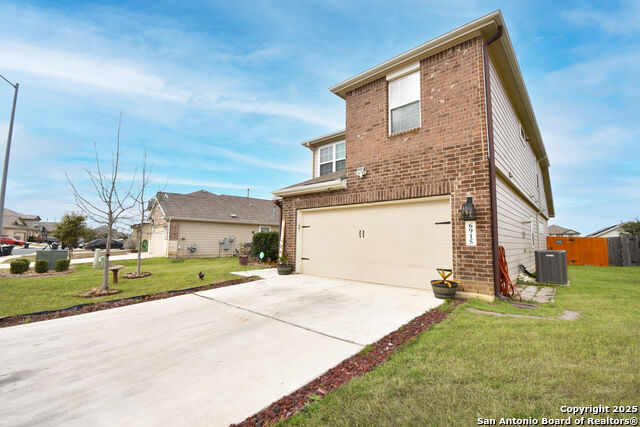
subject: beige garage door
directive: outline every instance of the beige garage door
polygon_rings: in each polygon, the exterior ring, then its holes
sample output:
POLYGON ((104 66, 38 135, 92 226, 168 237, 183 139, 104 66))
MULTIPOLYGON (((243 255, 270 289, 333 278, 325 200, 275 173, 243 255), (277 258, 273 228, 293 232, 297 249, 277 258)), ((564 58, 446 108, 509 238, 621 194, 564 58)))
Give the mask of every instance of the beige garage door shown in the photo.
POLYGON ((361 205, 336 209, 301 210, 299 218, 298 264, 299 271, 306 274, 425 289, 429 289, 429 280, 437 278, 436 268, 452 268, 452 248, 450 203, 448 197, 424 199, 409 203, 361 205))
POLYGON ((149 243, 149 247, 148 251, 150 256, 157 257, 162 257, 167 256, 167 231, 166 224, 162 226, 156 226, 152 227, 151 232, 149 243))

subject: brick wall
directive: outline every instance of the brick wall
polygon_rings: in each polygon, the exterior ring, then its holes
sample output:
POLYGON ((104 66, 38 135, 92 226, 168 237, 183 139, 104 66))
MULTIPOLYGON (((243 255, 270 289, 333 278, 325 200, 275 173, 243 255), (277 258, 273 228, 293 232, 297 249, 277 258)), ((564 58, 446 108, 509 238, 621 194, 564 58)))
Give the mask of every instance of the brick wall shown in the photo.
POLYGON ((170 221, 169 238, 169 240, 178 240, 179 228, 179 221, 170 221))
POLYGON ((154 225, 161 225, 166 223, 166 221, 163 216, 162 210, 160 209, 158 205, 155 205, 151 214, 151 217, 154 225))
POLYGON ((451 194, 452 203, 453 265, 456 279, 461 281, 461 291, 493 295, 488 148, 486 141, 482 52, 482 38, 476 37, 421 61, 421 128, 392 136, 388 136, 388 85, 383 77, 346 94, 346 159, 347 189, 334 192, 283 198, 283 216, 287 222, 285 234, 285 250, 295 261, 296 243, 296 213, 298 209, 404 199, 446 194, 451 194), (477 210, 477 247, 465 246, 464 222, 459 220, 459 209, 468 196, 472 196, 477 210), (367 174, 363 180, 355 177, 355 170, 361 166, 366 166, 367 174))

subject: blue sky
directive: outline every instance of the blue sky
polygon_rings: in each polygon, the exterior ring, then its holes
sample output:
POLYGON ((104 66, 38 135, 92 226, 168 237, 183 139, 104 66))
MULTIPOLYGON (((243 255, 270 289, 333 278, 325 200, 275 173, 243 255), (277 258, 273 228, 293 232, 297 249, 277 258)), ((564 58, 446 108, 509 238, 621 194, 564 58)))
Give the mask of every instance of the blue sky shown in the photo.
MULTIPOLYGON (((249 187, 253 196, 271 198, 270 191, 310 177, 310 152, 298 142, 344 127, 344 102, 326 88, 389 58, 496 9, 502 9, 549 154, 557 223, 585 233, 640 215, 640 110, 638 103, 640 92, 640 2, 555 2, 429 1, 357 2, 332 0, 321 2, 280 1, 188 2, 110 2, 0 1, 0 74, 21 84, 5 207, 52 220, 76 208, 64 175, 65 171, 84 188, 84 167, 92 164, 94 142, 108 157, 119 113, 123 110, 122 143, 125 149, 125 176, 131 176, 146 146, 156 179, 153 190, 167 183, 167 192, 190 192, 201 188, 218 193, 244 195, 249 187)), ((13 91, 4 83, 0 88, 0 135, 6 135, 13 91)))

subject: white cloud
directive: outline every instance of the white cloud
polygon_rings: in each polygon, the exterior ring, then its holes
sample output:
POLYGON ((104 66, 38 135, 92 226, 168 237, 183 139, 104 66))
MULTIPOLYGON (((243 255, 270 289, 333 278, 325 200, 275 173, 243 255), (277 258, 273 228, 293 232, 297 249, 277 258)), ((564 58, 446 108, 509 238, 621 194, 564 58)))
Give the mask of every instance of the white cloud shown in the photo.
POLYGON ((216 108, 228 109, 241 112, 273 115, 297 119, 308 123, 315 124, 334 130, 344 128, 344 123, 343 112, 340 110, 323 110, 319 108, 305 107, 300 105, 294 104, 271 102, 264 102, 255 98, 245 97, 246 98, 235 99, 218 102, 214 104, 216 108))
MULTIPOLYGON (((200 188, 229 189, 234 189, 245 190, 249 188, 252 189, 262 189, 262 186, 247 184, 233 184, 224 182, 214 181, 195 179, 179 178, 173 177, 168 178, 168 182, 172 185, 181 185, 188 186, 201 189, 200 188)), ((164 184, 159 177, 156 182, 160 184, 164 184)))
POLYGON ((560 14, 575 25, 593 28, 611 34, 623 34, 628 35, 640 32, 640 2, 633 0, 627 0, 622 2, 621 6, 615 10, 611 10, 608 2, 598 3, 609 10, 601 10, 581 5, 580 9, 571 9, 560 14))
POLYGON ((545 78, 547 84, 554 86, 556 90, 571 95, 584 95, 575 90, 589 90, 588 96, 595 98, 608 96, 613 94, 626 95, 639 92, 640 86, 637 79, 637 72, 640 68, 640 49, 633 49, 621 54, 600 55, 571 65, 565 68, 551 72, 545 78))
POLYGON ((78 53, 48 48, 43 48, 23 43, 5 41, 0 43, 0 55, 3 59, 3 68, 43 76, 48 78, 67 81, 77 84, 92 86, 107 90, 113 90, 138 95, 142 95, 171 101, 184 102, 190 97, 187 93, 174 90, 168 87, 167 82, 160 77, 143 71, 139 66, 123 59, 111 58, 83 53, 78 53))
POLYGON ((210 147, 214 152, 233 160, 247 164, 280 171, 291 172, 309 172, 310 170, 308 165, 292 165, 286 162, 278 161, 270 161, 263 158, 260 158, 244 154, 238 153, 228 149, 217 147, 210 147))

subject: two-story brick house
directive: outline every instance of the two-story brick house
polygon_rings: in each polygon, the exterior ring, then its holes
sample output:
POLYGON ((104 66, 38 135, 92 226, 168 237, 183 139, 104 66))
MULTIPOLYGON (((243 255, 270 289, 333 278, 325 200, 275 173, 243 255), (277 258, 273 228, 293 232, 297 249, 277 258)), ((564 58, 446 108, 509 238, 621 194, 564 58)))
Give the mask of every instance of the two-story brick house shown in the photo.
POLYGON ((549 163, 527 91, 501 13, 496 11, 378 65, 331 88, 346 104, 346 129, 302 143, 312 151, 312 179, 273 192, 281 200, 285 222, 284 248, 300 273, 401 286, 429 289, 429 279, 437 278, 436 267, 452 268, 463 293, 492 297, 496 294, 498 277, 498 244, 505 247, 510 275, 516 277, 520 263, 530 269, 534 266, 534 250, 544 248, 548 220, 554 213, 548 169, 549 163), (475 234, 467 232, 459 211, 469 196, 476 210, 475 234))

